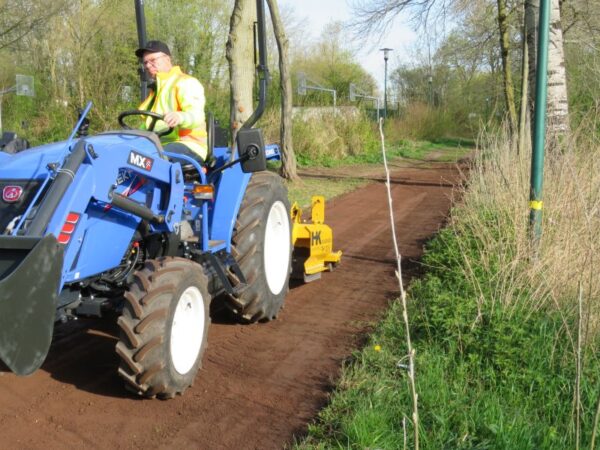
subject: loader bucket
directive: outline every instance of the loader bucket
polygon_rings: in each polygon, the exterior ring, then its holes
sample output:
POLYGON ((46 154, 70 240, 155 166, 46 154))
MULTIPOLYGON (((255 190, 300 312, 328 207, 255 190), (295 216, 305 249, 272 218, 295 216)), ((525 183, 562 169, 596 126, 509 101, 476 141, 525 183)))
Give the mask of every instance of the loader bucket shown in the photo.
POLYGON ((0 236, 0 360, 18 375, 29 375, 39 368, 45 360, 51 343, 56 311, 56 300, 60 283, 63 260, 63 248, 52 234, 43 238, 29 237, 0 236))

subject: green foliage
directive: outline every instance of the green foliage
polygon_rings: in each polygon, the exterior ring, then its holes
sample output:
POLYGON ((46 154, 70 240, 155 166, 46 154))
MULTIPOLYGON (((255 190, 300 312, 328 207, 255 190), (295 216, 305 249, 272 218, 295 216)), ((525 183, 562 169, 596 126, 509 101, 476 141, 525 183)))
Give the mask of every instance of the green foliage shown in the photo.
POLYGON ((202 81, 208 91, 217 88, 226 86, 226 73, 225 46, 230 16, 233 6, 233 0, 205 0, 201 2, 192 2, 185 0, 148 0, 147 5, 148 27, 149 39, 162 39, 170 45, 175 63, 180 64, 185 72, 193 75, 202 81))
MULTIPOLYGON (((338 104, 346 103, 349 93, 349 87, 352 82, 365 92, 374 92, 376 84, 373 78, 360 64, 356 62, 353 54, 346 43, 349 39, 341 23, 332 21, 325 29, 316 43, 296 48, 293 57, 292 73, 304 72, 308 80, 309 85, 317 85, 329 89, 336 89, 338 104)), ((308 90, 306 96, 298 97, 295 101, 302 106, 311 105, 332 105, 333 98, 331 93, 308 90)))
MULTIPOLYGON (((11 86, 16 73, 33 75, 36 83, 36 98, 29 99, 6 95, 3 102, 3 129, 16 131, 35 145, 67 137, 76 121, 79 108, 83 108, 88 101, 93 101, 90 131, 95 132, 117 128, 118 112, 136 107, 139 103, 138 63, 133 51, 138 47, 134 4, 125 5, 114 0, 68 2, 58 1, 50 6, 37 0, 25 1, 35 21, 19 44, 4 48, 0 56, 11 63, 0 77, 0 84, 11 86), (39 20, 39 14, 45 14, 43 20, 39 20)), ((153 0, 145 3, 149 38, 163 39, 171 45, 175 62, 202 80, 207 94, 207 107, 224 125, 229 122, 229 91, 226 81, 225 43, 231 3, 214 0, 193 4, 189 2, 153 0)), ((0 20, 8 19, 2 15, 11 10, 0 6, 0 20)), ((7 37, 0 31, 0 50, 2 45, 2 36, 7 37)), ((12 1, 7 4, 11 8, 18 3, 12 1)), ((19 5, 25 11, 25 5, 19 5)))
MULTIPOLYGON (((575 322, 574 317, 546 309, 533 311, 515 310, 510 312, 499 303, 482 307, 481 298, 492 296, 493 283, 489 283, 482 270, 476 273, 481 290, 463 275, 465 252, 478 255, 480 243, 474 235, 462 234, 446 229, 429 243, 423 261, 427 271, 425 276, 411 285, 409 295, 413 345, 416 349, 417 392, 419 397, 421 448, 484 449, 514 449, 529 448, 562 449, 575 447, 572 401, 575 387, 575 358, 569 331, 575 322)), ((407 362, 401 303, 395 301, 365 348, 355 353, 353 363, 346 367, 338 389, 330 404, 309 429, 309 435, 299 448, 371 448, 394 449, 412 445, 411 413, 412 409, 405 369, 407 362), (404 438, 403 418, 408 442, 404 438)), ((584 365, 585 369, 582 379, 582 443, 590 440, 598 391, 597 385, 600 363, 588 352, 584 365)))

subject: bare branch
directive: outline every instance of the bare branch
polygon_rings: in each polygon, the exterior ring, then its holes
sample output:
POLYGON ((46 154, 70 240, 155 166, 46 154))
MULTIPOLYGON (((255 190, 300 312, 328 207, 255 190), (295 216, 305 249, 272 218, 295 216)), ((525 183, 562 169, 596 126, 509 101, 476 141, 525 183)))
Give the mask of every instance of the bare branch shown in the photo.
POLYGON ((440 21, 444 21, 453 13, 450 7, 454 2, 451 0, 352 0, 351 5, 355 18, 349 25, 356 35, 382 34, 388 31, 399 15, 404 12, 409 13, 409 19, 416 29, 425 28, 432 22, 440 21))
POLYGON ((66 4, 65 0, 53 2, 50 6, 44 2, 32 1, 25 1, 5 0, 0 7, 0 49, 11 46, 45 23, 51 17, 60 12, 65 8, 66 4))

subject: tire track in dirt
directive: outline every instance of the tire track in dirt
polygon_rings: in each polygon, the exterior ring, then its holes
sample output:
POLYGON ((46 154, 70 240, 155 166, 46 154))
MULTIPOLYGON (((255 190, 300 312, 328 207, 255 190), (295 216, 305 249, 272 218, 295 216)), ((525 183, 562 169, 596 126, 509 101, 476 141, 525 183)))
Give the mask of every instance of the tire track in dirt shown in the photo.
MULTIPOLYGON (((49 357, 41 370, 26 378, 20 378, 0 368, 0 422, 2 447, 39 449, 68 448, 203 448, 259 449, 280 448, 305 431, 307 424, 325 403, 343 362, 360 343, 363 335, 384 311, 388 302, 398 296, 385 186, 379 182, 327 202, 326 221, 334 230, 334 246, 344 251, 341 265, 335 272, 324 274, 320 281, 292 288, 278 320, 265 324, 244 326, 232 323, 225 314, 215 314, 209 334, 209 345, 195 385, 182 396, 170 401, 144 400, 128 396, 116 372, 118 361, 114 349, 117 328, 112 322, 82 321, 70 325, 53 344, 49 357)), ((395 171, 392 181, 396 228, 403 257, 403 267, 409 274, 417 269, 412 260, 419 257, 423 244, 442 224, 450 206, 450 182, 458 179, 457 169, 442 164, 429 168, 408 168, 395 171)))

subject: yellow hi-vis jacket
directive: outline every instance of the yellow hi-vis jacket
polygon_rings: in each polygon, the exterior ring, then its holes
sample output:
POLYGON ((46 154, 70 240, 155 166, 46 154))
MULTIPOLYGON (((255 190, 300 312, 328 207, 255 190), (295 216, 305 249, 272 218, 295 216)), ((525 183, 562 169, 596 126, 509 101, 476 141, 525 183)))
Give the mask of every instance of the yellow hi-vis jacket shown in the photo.
MULTIPOLYGON (((148 96, 137 109, 164 114, 175 111, 181 116, 181 123, 170 133, 160 138, 163 145, 174 142, 180 142, 184 144, 203 159, 207 160, 207 137, 205 115, 204 111, 205 103, 204 89, 201 83, 195 78, 182 72, 179 66, 173 66, 169 72, 159 72, 156 76, 156 90, 151 90, 148 96)), ((166 130, 167 126, 164 122, 158 121, 154 130, 159 132, 166 130)), ((142 128, 145 129, 152 123, 149 117, 142 128)))

